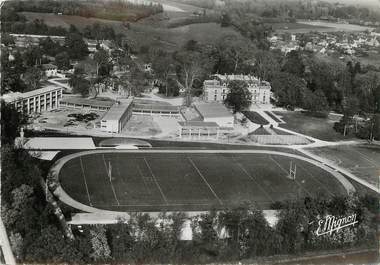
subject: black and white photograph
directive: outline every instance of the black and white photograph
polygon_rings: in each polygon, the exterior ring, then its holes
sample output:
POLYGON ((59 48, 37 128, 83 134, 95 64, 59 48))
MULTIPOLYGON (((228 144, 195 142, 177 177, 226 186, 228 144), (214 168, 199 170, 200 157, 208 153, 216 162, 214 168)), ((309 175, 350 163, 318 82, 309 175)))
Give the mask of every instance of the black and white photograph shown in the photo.
POLYGON ((380 0, 1 0, 0 5, 1 146, 0 183, 0 264, 107 265, 365 265, 380 265, 380 0))

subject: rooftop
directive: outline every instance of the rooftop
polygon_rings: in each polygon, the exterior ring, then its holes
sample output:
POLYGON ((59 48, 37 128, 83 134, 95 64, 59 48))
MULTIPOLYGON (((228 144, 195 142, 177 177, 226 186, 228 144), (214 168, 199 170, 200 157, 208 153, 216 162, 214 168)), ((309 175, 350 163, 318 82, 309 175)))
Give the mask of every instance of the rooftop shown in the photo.
POLYGON ((66 97, 62 99, 61 98, 61 102, 74 104, 83 105, 87 105, 97 107, 106 107, 110 108, 113 104, 114 106, 115 101, 111 100, 107 100, 91 99, 84 98, 78 97, 66 97))
POLYGON ((62 88, 61 87, 50 85, 52 86, 47 86, 42 88, 30 91, 23 93, 18 92, 10 93, 3 95, 2 98, 7 103, 15 101, 20 99, 32 97, 36 96, 40 94, 48 93, 57 90, 62 90, 62 88))
POLYGON ((42 67, 44 70, 53 69, 57 69, 57 66, 56 66, 52 64, 43 64, 42 67))
POLYGON ((53 150, 74 149, 96 149, 92 138, 86 137, 85 138, 81 137, 34 137, 36 138, 31 138, 27 140, 27 141, 24 145, 25 148, 35 150, 53 150))
POLYGON ((228 109, 221 103, 214 102, 212 103, 195 103, 194 105, 203 118, 208 118, 227 117, 232 117, 232 115, 228 109))
POLYGON ((202 128, 207 128, 205 127, 212 128, 219 128, 219 125, 217 123, 213 122, 194 121, 193 121, 182 121, 178 122, 181 127, 202 128))
POLYGON ((102 119, 105 120, 119 120, 123 114, 124 114, 128 107, 132 104, 133 100, 131 99, 118 99, 116 103, 112 106, 102 119))

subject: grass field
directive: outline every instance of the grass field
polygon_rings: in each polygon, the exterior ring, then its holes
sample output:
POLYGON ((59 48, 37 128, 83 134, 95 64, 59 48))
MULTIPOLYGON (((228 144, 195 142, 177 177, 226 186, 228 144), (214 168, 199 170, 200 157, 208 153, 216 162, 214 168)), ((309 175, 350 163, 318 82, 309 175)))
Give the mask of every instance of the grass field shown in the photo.
POLYGON ((28 20, 43 19, 48 26, 61 26, 65 28, 69 28, 71 24, 75 25, 78 29, 82 30, 87 26, 97 22, 100 23, 106 24, 114 29, 116 33, 122 33, 129 37, 129 39, 134 41, 130 44, 138 50, 141 45, 149 46, 151 48, 160 48, 172 51, 182 46, 189 40, 194 40, 204 44, 214 44, 218 42, 221 37, 228 35, 234 35, 240 38, 245 38, 242 35, 232 28, 228 27, 222 27, 216 23, 204 23, 194 24, 173 28, 166 28, 167 21, 155 21, 154 18, 146 19, 140 22, 134 23, 130 23, 130 28, 128 29, 119 21, 108 20, 95 18, 86 18, 78 16, 59 15, 46 13, 22 12, 22 13, 28 20))
POLYGON ((328 159, 338 166, 348 169, 352 173, 373 185, 377 187, 379 183, 380 169, 380 146, 362 145, 341 145, 343 146, 323 147, 319 148, 315 148, 308 150, 319 156, 328 159))
POLYGON ((182 211, 220 209, 246 202, 251 202, 262 208, 268 208, 272 202, 319 194, 327 196, 345 194, 345 188, 329 173, 318 167, 301 160, 293 159, 297 166, 297 181, 290 180, 287 176, 291 159, 285 156, 264 154, 225 154, 179 153, 106 153, 85 155, 74 158, 63 165, 59 174, 62 187, 74 199, 85 204, 104 209, 123 211, 154 211, 169 210, 182 211), (112 169, 112 181, 108 176, 110 164, 112 169))
POLYGON ((284 120, 285 124, 280 124, 280 127, 287 129, 313 137, 322 140, 329 141, 333 141, 350 140, 356 137, 350 136, 345 136, 335 131, 333 127, 335 122, 339 121, 340 117, 330 115, 326 118, 319 118, 308 115, 298 111, 285 111, 281 112, 273 112, 284 120))

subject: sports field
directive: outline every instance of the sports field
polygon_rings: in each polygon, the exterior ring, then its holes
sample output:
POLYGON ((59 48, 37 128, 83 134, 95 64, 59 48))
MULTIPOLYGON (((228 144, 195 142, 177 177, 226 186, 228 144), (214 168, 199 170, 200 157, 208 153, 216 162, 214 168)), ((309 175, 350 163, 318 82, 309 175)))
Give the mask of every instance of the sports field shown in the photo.
POLYGON ((273 202, 320 194, 327 196, 346 194, 346 190, 335 177, 323 169, 308 162, 278 154, 254 153, 203 153, 199 151, 184 152, 179 151, 164 153, 164 151, 152 152, 131 151, 129 152, 114 152, 94 153, 79 155, 64 163, 59 173, 60 182, 64 190, 74 199, 84 204, 98 208, 121 211, 160 211, 164 210, 183 211, 221 209, 245 202, 250 202, 261 208, 267 208, 273 202), (291 160, 297 167, 296 179, 292 180, 288 177, 291 160))

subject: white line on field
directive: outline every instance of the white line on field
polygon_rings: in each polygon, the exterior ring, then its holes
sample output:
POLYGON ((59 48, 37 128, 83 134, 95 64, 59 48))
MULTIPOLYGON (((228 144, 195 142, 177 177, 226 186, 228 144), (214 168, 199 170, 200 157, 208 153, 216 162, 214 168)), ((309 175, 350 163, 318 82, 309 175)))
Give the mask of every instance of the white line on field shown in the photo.
POLYGON ((92 202, 91 201, 88 187, 85 174, 83 165, 82 161, 82 157, 79 157, 81 169, 82 170, 82 174, 84 181, 87 194, 90 205, 91 206, 92 206, 92 202))
POLYGON ((211 186, 200 171, 192 160, 191 158, 187 157, 187 158, 196 170, 203 180, 213 194, 221 205, 223 205, 223 203, 221 199, 220 199, 212 188, 211 186))
MULTIPOLYGON (((118 205, 120 205, 119 201, 116 194, 112 181, 112 176, 108 176, 109 177, 110 185, 114 195, 114 197, 118 205)), ((107 166, 105 159, 104 153, 103 155, 102 155, 105 167, 106 172, 106 176, 107 175, 109 174, 107 166)))
POLYGON ((166 204, 168 204, 168 203, 167 199, 162 190, 152 170, 150 166, 145 157, 144 156, 145 165, 146 163, 147 167, 151 174, 161 194, 166 204))

